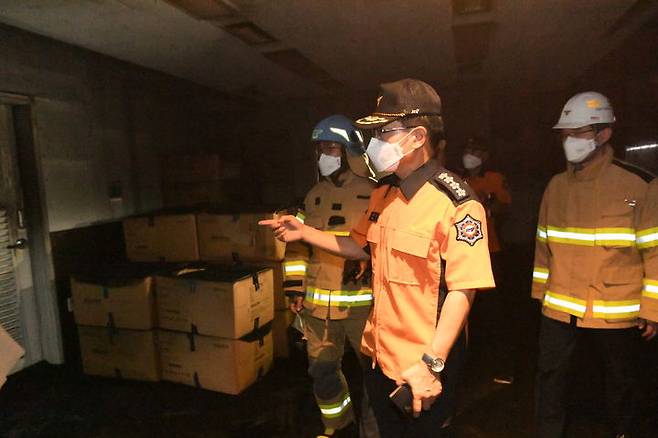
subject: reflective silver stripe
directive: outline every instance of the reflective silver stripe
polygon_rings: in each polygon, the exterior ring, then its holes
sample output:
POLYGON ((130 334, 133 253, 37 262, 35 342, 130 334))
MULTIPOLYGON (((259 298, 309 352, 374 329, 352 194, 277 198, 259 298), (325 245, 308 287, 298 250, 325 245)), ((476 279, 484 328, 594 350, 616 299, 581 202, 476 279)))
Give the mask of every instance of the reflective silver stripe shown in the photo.
POLYGON ((287 265, 286 263, 285 268, 286 275, 287 274, 293 272, 300 272, 306 273, 307 267, 306 265, 302 264, 293 264, 287 265))
POLYGON ((547 232, 547 237, 553 237, 569 239, 576 240, 590 241, 595 242, 595 234, 588 234, 580 233, 568 232, 553 230, 548 229, 547 232))
POLYGON ((361 295, 328 295, 310 291, 312 300, 317 301, 324 301, 328 302, 331 298, 331 302, 345 302, 349 303, 362 302, 372 301, 373 298, 372 293, 365 293, 361 295))
POLYGON ((626 241, 635 242, 636 238, 635 234, 629 233, 595 233, 595 241, 626 241))
POLYGON ((622 313, 639 312, 640 308, 640 304, 638 304, 616 306, 608 305, 593 305, 593 312, 596 313, 613 314, 622 313))
POLYGON ((586 305, 582 305, 574 302, 559 298, 555 296, 551 293, 547 292, 544 298, 544 303, 549 306, 553 305, 561 307, 572 310, 581 314, 584 314, 586 310, 586 305))
POLYGON ((648 243, 658 241, 658 232, 653 233, 637 237, 636 242, 639 245, 644 245, 648 243))
POLYGON ((619 228, 617 229, 613 228, 605 229, 607 228, 596 229, 564 228, 552 227, 548 226, 546 233, 548 241, 554 240, 559 241, 568 240, 591 243, 608 244, 619 242, 636 243, 636 235, 633 229, 619 228))
POLYGON ((549 275, 549 272, 547 271, 542 271, 535 269, 533 272, 533 278, 544 280, 548 279, 549 275))
POLYGON ((658 281, 645 279, 643 282, 643 295, 651 298, 655 298, 658 299, 658 281))
POLYGON ((343 402, 338 405, 338 406, 330 408, 326 408, 320 407, 321 413, 324 415, 334 415, 342 413, 349 405, 351 403, 351 399, 349 395, 347 395, 343 402))

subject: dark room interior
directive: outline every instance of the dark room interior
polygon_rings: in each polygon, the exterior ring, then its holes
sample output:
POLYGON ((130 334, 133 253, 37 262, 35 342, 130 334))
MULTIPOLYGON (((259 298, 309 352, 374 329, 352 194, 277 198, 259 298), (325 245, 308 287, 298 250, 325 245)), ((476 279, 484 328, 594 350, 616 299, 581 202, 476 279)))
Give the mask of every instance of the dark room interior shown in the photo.
MULTIPOLYGON (((310 246, 281 242, 282 215, 296 216, 300 229, 320 228, 338 242, 355 242, 372 262, 355 276, 376 306, 426 283, 387 279, 406 274, 423 279, 416 262, 441 253, 440 309, 453 292, 441 242, 434 240, 418 251, 425 218, 404 231, 392 225, 391 249, 370 229, 357 239, 361 223, 342 217, 351 201, 332 202, 328 228, 317 225, 321 184, 340 184, 321 168, 327 141, 342 150, 341 172, 350 172, 348 144, 322 138, 321 121, 335 114, 346 116, 360 149, 356 157, 370 166, 369 192, 357 195, 359 218, 377 223, 376 194, 383 186, 406 194, 403 171, 376 169, 371 146, 386 135, 429 130, 423 125, 398 125, 418 114, 382 112, 388 98, 382 85, 412 77, 440 95, 439 110, 426 113, 442 119, 441 147, 429 159, 455 174, 448 183, 432 181, 457 212, 468 202, 478 203, 483 219, 470 210, 475 237, 457 223, 446 226, 462 252, 485 245, 486 267, 497 286, 463 286, 478 293, 461 329, 467 346, 453 414, 433 432, 409 432, 398 436, 487 437, 658 437, 658 337, 644 341, 639 333, 658 327, 658 199, 655 176, 658 172, 658 0, 0 0, 0 437, 296 437, 397 436, 382 429, 381 412, 375 409, 380 435, 366 431, 369 354, 346 341, 341 364, 356 421, 334 427, 338 406, 321 400, 312 342, 327 342, 330 316, 313 318, 326 324, 322 341, 310 340, 312 302, 337 289, 312 281, 329 275, 329 263, 345 263, 341 286, 346 284, 348 262, 310 246), (541 433, 544 343, 546 321, 560 321, 580 333, 633 331, 634 358, 614 349, 603 353, 584 333, 569 361, 562 406, 568 417, 561 433, 541 433), (619 409, 608 402, 614 385, 605 370, 617 363, 608 354, 634 363, 631 430, 618 430, 619 409), (601 94, 615 111, 611 120, 555 126, 572 116, 568 100, 590 90, 601 94), (559 186, 560 176, 586 172, 588 162, 605 153, 622 177, 600 176, 590 197, 559 186), (604 277, 601 288, 621 290, 637 272, 636 289, 607 302, 634 309, 624 320, 607 318, 594 278, 604 277), (501 175, 502 204, 498 193, 477 190, 466 156, 475 157, 479 171, 501 175), (568 158, 568 139, 594 134, 592 151, 582 163, 568 158), (588 242, 563 248, 589 231, 584 217, 597 215, 604 211, 588 242), (370 114, 390 119, 370 130, 358 123, 370 114), (632 226, 615 222, 617 200, 627 209, 632 226), (288 308, 296 297, 305 299, 306 309, 297 315, 288 308), (303 257, 304 281, 291 274, 303 257), (501 242, 495 251, 485 219, 501 242), (596 251, 603 267, 597 267, 585 248, 596 251), (576 295, 578 281, 586 283, 587 297, 576 295), (312 275, 314 259, 328 264, 312 275), (473 187, 462 202, 460 184, 473 187), (274 220, 275 234, 258 221, 274 220), (558 277, 559 262, 572 277, 558 277)), ((378 333, 379 312, 363 312, 366 333, 378 333)), ((411 325, 399 321, 398 336, 413 338, 411 325)), ((417 152, 399 152, 399 170, 417 152)), ((484 264, 461 268, 474 279, 484 264)), ((394 379, 378 358, 377 373, 394 379)), ((587 99, 590 110, 601 102, 587 99)))

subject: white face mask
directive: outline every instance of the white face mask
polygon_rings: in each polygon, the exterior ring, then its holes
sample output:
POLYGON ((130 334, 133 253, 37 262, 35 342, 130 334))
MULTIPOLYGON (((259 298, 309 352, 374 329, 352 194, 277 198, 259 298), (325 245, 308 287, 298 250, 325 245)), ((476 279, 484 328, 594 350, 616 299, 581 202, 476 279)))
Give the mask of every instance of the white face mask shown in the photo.
POLYGON ((366 153, 378 172, 395 172, 399 165, 400 160, 409 153, 413 152, 413 149, 404 154, 401 145, 402 141, 412 134, 410 133, 398 141, 393 143, 384 141, 373 137, 369 142, 366 153))
POLYGON ((472 154, 465 154, 462 158, 463 164, 465 169, 474 169, 482 165, 482 159, 472 154))
POLYGON ((318 166, 321 176, 328 176, 332 174, 341 168, 341 156, 332 156, 324 154, 321 154, 318 162, 318 166))
POLYGON ((596 148, 597 144, 595 139, 581 139, 569 136, 562 142, 567 161, 571 163, 580 163, 590 155, 596 148))

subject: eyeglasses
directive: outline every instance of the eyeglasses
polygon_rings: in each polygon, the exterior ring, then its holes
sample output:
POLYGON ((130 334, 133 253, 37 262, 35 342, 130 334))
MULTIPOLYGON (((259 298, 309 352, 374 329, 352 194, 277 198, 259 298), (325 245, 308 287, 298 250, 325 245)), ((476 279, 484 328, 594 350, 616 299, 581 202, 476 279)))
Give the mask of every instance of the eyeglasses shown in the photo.
POLYGON ((568 137, 581 138, 585 138, 584 135, 585 134, 592 132, 596 133, 597 131, 596 132, 593 128, 589 128, 587 129, 582 131, 570 132, 560 131, 558 135, 562 140, 566 139, 568 137))
POLYGON ((382 128, 378 128, 373 130, 373 136, 376 138, 380 138, 386 133, 399 131, 408 130, 412 129, 419 126, 409 126, 405 127, 395 127, 386 129, 382 128))

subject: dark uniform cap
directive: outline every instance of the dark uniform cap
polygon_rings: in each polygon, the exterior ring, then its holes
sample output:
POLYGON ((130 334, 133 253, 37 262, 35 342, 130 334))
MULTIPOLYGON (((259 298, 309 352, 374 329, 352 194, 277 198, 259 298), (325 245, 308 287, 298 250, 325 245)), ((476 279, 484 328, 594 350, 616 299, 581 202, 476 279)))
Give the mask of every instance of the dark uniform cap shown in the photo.
POLYGON ((412 116, 441 115, 441 99, 434 89, 425 82, 414 79, 403 79, 399 81, 381 84, 376 110, 370 115, 357 120, 354 124, 360 129, 374 129, 385 125, 395 120, 412 116))

